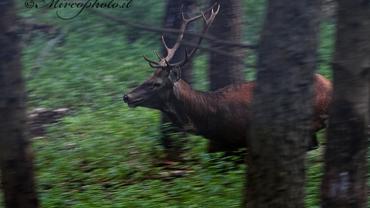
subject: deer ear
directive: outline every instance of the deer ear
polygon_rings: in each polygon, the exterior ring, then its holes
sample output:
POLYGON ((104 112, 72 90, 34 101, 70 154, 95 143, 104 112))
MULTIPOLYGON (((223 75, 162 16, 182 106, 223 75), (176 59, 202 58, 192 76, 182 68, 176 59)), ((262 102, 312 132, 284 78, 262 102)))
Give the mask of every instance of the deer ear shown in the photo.
POLYGON ((175 68, 170 70, 169 75, 169 77, 170 81, 174 83, 175 82, 176 82, 181 79, 181 71, 179 67, 177 67, 175 68))

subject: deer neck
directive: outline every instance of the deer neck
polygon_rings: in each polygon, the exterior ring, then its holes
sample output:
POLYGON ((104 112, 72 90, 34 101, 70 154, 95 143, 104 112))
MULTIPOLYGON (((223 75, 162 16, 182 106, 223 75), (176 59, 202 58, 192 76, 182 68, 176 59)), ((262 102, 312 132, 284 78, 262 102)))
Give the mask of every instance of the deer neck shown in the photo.
POLYGON ((184 81, 180 79, 180 80, 174 83, 173 90, 173 94, 168 108, 172 110, 172 117, 176 116, 179 121, 180 119, 182 123, 182 127, 189 131, 198 132, 199 134, 199 130, 206 128, 207 122, 208 116, 215 110, 215 106, 209 104, 214 102, 210 102, 211 97, 206 95, 206 93, 197 91, 191 88, 189 84, 184 81))
MULTIPOLYGON (((173 91, 169 94, 169 95, 165 100, 161 106, 160 110, 166 115, 175 126, 186 131, 195 132, 194 128, 190 128, 191 121, 190 121, 188 116, 186 114, 186 110, 185 112, 183 107, 182 109, 183 104, 181 103, 179 99, 177 99, 173 91)), ((183 82, 183 84, 188 86, 190 87, 187 83, 183 82)))

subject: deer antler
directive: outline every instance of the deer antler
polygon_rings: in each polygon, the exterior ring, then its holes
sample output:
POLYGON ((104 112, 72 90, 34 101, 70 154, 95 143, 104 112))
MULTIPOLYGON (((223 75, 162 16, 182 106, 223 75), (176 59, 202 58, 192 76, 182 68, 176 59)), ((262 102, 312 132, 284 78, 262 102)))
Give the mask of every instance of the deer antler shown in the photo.
POLYGON ((190 60, 197 50, 202 41, 203 37, 200 37, 196 45, 189 54, 185 48, 185 59, 177 63, 171 64, 169 63, 173 57, 180 46, 184 36, 184 33, 188 24, 200 18, 204 19, 204 24, 202 34, 203 36, 207 32, 210 26, 214 20, 216 15, 218 14, 220 7, 218 3, 216 11, 214 10, 215 4, 209 9, 205 12, 212 11, 208 19, 205 14, 205 13, 201 11, 201 14, 187 19, 182 11, 182 17, 183 21, 180 28, 180 32, 175 43, 172 48, 169 48, 166 43, 162 34, 162 42, 166 50, 166 57, 161 58, 157 52, 156 54, 160 61, 155 61, 151 60, 144 55, 144 58, 149 64, 152 68, 179 67, 183 66, 190 60))

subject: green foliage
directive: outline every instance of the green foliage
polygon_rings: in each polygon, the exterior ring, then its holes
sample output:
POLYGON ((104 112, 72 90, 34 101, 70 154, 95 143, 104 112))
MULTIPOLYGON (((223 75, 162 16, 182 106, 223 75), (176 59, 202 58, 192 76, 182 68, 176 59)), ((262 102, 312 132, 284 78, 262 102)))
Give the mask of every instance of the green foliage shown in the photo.
POLYGON ((246 39, 251 43, 257 43, 259 39, 259 34, 262 28, 263 20, 264 22, 265 8, 266 0, 245 0, 244 3, 245 11, 244 20, 245 18, 246 25, 244 28, 246 36, 246 39))
MULTIPOLYGON (((101 207, 224 207, 239 207, 241 200, 244 183, 245 166, 235 164, 214 154, 205 153, 205 140, 191 135, 187 144, 186 163, 177 165, 176 169, 186 171, 185 177, 162 177, 172 171, 159 164, 164 155, 158 140, 159 112, 143 108, 129 109, 121 100, 122 94, 148 77, 153 72, 142 59, 143 54, 151 55, 153 50, 159 48, 157 35, 130 29, 85 12, 71 21, 64 21, 57 18, 54 9, 46 12, 35 9, 24 9, 21 2, 19 6, 21 16, 30 20, 56 25, 64 31, 65 35, 64 41, 56 46, 49 52, 36 73, 32 72, 36 65, 36 60, 50 38, 36 31, 31 41, 25 43, 22 59, 26 78, 32 74, 33 78, 27 81, 28 102, 29 108, 40 107, 54 108, 59 107, 67 107, 72 109, 72 114, 64 118, 58 124, 50 125, 47 135, 33 140, 38 188, 43 208, 61 207, 82 208, 101 207), (133 34, 140 37, 134 42, 129 44, 126 37, 133 34)), ((307 207, 318 207, 318 189, 322 172, 321 148, 308 154, 307 185, 307 194, 306 203, 307 207)), ((122 11, 121 16, 139 21, 144 21, 151 25, 160 25, 162 15, 163 1, 144 2, 136 1, 132 8, 122 11)), ((245 2, 246 12, 246 39, 255 44, 262 24, 264 1, 248 0, 245 2)), ((322 73, 328 76, 332 44, 333 24, 324 22, 322 29, 320 53, 324 64, 320 65, 322 73)), ((208 85, 206 78, 206 58, 203 54, 195 60, 195 88, 206 90, 208 85)), ((254 73, 252 69, 248 69, 248 79, 252 79, 254 73)), ((253 56, 247 62, 254 64, 253 56)))
POLYGON ((333 22, 329 21, 323 21, 321 25, 320 39, 319 58, 320 60, 319 65, 320 73, 327 77, 327 78, 331 78, 332 77, 331 70, 331 60, 334 46, 335 34, 335 25, 333 22))

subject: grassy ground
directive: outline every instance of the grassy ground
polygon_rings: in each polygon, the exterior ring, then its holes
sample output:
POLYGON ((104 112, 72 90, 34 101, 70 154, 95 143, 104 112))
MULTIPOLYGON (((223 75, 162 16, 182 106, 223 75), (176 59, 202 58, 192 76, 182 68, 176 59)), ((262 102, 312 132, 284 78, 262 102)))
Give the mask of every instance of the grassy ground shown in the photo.
MULTIPOLYGON (((36 73, 31 72, 36 65, 35 61, 44 47, 49 37, 38 34, 30 41, 26 43, 23 52, 23 64, 26 78, 33 73, 33 78, 27 81, 28 102, 29 108, 42 107, 50 108, 65 107, 72 109, 72 113, 56 124, 50 125, 45 136, 33 139, 32 143, 36 156, 35 162, 38 186, 42 207, 48 208, 55 207, 89 208, 94 207, 172 207, 239 207, 243 188, 246 167, 242 165, 235 167, 232 162, 220 159, 219 154, 205 154, 205 139, 191 135, 187 144, 186 163, 174 165, 169 169, 160 164, 164 152, 158 141, 159 112, 142 108, 130 109, 120 101, 123 92, 143 81, 152 72, 140 56, 158 48, 157 39, 150 36, 128 44, 125 37, 128 28, 118 27, 88 15, 79 17, 84 23, 62 21, 53 17, 54 13, 33 16, 35 11, 21 10, 24 17, 47 22, 62 27, 66 34, 64 41, 49 52, 36 73), (179 172, 185 175, 181 177, 171 176, 179 172)), ((307 172, 306 201, 307 207, 318 207, 318 188, 322 171, 322 148, 309 152, 307 163, 307 172)), ((322 61, 320 72, 330 77, 327 64, 331 54, 333 26, 329 24, 323 24, 320 53, 322 61)), ((206 58, 202 55, 195 62, 196 89, 206 89, 205 72, 206 58)), ((250 70, 245 74, 254 74, 250 70)))

